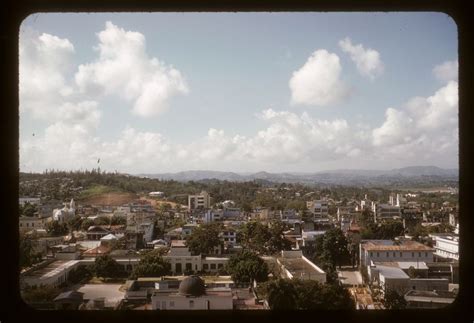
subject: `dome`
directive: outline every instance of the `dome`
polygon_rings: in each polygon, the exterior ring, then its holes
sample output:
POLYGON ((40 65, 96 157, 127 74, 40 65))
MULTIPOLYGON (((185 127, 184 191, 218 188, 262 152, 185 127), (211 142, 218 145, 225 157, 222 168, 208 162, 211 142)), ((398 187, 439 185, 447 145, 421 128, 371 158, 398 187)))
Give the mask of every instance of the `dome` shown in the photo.
POLYGON ((181 295, 188 296, 200 296, 204 294, 205 294, 205 288, 204 281, 198 276, 194 275, 186 277, 180 284, 179 287, 179 292, 181 295))

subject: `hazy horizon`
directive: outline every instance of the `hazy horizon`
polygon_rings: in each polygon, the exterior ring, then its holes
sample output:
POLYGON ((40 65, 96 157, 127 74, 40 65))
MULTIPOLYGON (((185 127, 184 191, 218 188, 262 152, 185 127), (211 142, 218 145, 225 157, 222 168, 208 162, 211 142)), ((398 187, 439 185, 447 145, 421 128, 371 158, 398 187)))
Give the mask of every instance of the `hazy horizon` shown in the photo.
POLYGON ((29 15, 20 27, 20 171, 39 172, 48 169, 100 169, 131 174, 175 173, 193 169, 243 173, 312 173, 343 169, 368 170, 388 170, 416 165, 431 165, 447 169, 458 169, 458 61, 456 24, 448 15, 441 13, 261 13, 44 13, 29 15))

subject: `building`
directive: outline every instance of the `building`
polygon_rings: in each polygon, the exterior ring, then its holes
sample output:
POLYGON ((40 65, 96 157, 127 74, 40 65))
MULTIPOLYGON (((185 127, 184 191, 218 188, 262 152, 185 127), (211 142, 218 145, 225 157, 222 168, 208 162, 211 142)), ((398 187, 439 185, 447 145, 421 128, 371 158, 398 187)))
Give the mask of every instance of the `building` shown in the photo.
POLYGON ((19 200, 19 205, 23 206, 27 203, 33 205, 39 205, 40 203, 41 198, 29 197, 20 197, 19 200))
POLYGON ((51 219, 51 217, 47 217, 35 216, 31 217, 25 216, 21 216, 19 219, 19 229, 21 233, 27 232, 32 230, 35 229, 44 229, 46 225, 51 219))
POLYGON ((177 291, 170 289, 158 289, 154 291, 151 297, 152 309, 157 310, 233 310, 233 296, 230 288, 223 287, 217 288, 206 288, 203 280, 198 276, 187 276, 181 283, 177 291))
POLYGON ((211 197, 210 196, 206 191, 202 191, 200 194, 196 195, 189 195, 188 198, 188 206, 189 210, 200 209, 206 209, 210 208, 211 201, 211 197))
POLYGON ((459 236, 446 234, 444 235, 430 235, 433 239, 435 243, 434 247, 436 251, 434 256, 446 259, 459 260, 459 236))
POLYGON ((64 202, 64 207, 61 209, 54 209, 53 212, 53 220, 62 223, 68 222, 69 220, 75 216, 75 211, 76 211, 75 207, 75 203, 73 199, 72 198, 69 204, 65 203, 64 202))
POLYGON ((158 191, 154 192, 150 192, 148 195, 151 197, 162 197, 164 196, 164 192, 158 191))
POLYGON ((307 201, 307 208, 312 215, 316 218, 324 218, 328 216, 328 201, 326 200, 314 200, 312 201, 307 201))
POLYGON ((385 204, 379 204, 375 206, 375 211, 374 218, 375 222, 382 221, 400 220, 401 218, 401 211, 400 206, 385 204))
POLYGON ((374 262, 393 262, 391 261, 400 262, 406 261, 425 262, 433 262, 433 254, 435 250, 418 242, 412 241, 374 240, 362 240, 359 246, 360 264, 362 266, 369 266, 374 262))
POLYGON ((449 291, 444 291, 439 290, 431 291, 426 291, 412 290, 407 292, 404 296, 407 303, 407 308, 412 309, 425 309, 442 308, 450 304, 454 301, 456 297, 456 293, 449 291))
POLYGON ((326 273, 321 269, 310 261, 305 257, 303 255, 301 250, 293 250, 291 251, 281 251, 281 257, 276 258, 276 263, 280 266, 282 278, 287 278, 291 279, 296 278, 304 280, 315 280, 321 283, 326 283, 326 273))

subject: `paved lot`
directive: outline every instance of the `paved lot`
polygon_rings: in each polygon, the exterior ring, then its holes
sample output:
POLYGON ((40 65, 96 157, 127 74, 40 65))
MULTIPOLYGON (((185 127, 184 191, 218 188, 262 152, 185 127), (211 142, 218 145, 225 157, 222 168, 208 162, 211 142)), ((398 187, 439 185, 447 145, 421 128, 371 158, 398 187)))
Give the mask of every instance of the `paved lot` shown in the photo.
POLYGON ((339 279, 344 285, 348 285, 352 286, 356 285, 362 285, 363 283, 362 277, 359 271, 353 270, 348 270, 346 271, 338 271, 338 275, 339 279))
POLYGON ((121 284, 86 284, 81 286, 77 291, 84 293, 83 300, 88 300, 97 298, 101 297, 105 297, 105 306, 115 306, 117 302, 124 298, 124 292, 119 290, 121 284))

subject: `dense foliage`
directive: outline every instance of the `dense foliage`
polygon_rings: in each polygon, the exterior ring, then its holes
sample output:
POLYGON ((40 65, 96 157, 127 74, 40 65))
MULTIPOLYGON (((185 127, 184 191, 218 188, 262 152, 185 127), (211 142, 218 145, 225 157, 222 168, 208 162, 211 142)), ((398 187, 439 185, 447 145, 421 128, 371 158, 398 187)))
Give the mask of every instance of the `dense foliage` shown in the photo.
POLYGON ((117 263, 115 259, 114 259, 108 255, 103 255, 95 258, 94 269, 96 276, 106 278, 115 278, 122 277, 124 274, 122 267, 117 263))
POLYGON ((282 250, 291 250, 291 242, 286 239, 283 234, 285 226, 282 222, 278 221, 273 222, 270 227, 256 221, 251 221, 244 224, 237 234, 237 242, 241 244, 244 248, 263 254, 273 254, 282 250))
POLYGON ((285 279, 279 279, 267 282, 262 286, 271 310, 349 310, 354 309, 355 304, 351 296, 348 291, 339 285, 323 284, 313 280, 285 279))
POLYGON ((91 278, 92 274, 91 270, 88 267, 81 265, 76 268, 72 270, 68 273, 68 281, 73 284, 76 284, 82 282, 91 278))
POLYGON ((170 263, 164 260, 161 255, 159 251, 154 250, 149 252, 142 257, 130 276, 131 279, 136 279, 139 277, 159 277, 171 274, 171 267, 170 263))
POLYGON ((243 283, 245 284, 250 283, 254 280, 258 282, 262 282, 268 279, 269 270, 267 265, 263 259, 259 257, 256 253, 248 250, 245 250, 231 256, 226 266, 226 270, 231 276, 233 281, 237 283, 243 283))
POLYGON ((395 290, 391 289, 389 289, 385 291, 383 302, 384 306, 388 309, 405 309, 407 305, 407 303, 403 295, 395 290))
POLYGON ((198 227, 194 228, 192 232, 186 239, 186 244, 189 248, 190 251, 194 254, 201 254, 203 255, 212 254, 213 249, 221 244, 219 236, 219 226, 214 223, 209 224, 204 224, 198 227))
POLYGON ((31 240, 27 237, 22 236, 20 237, 19 252, 19 260, 20 269, 26 268, 31 266, 32 265, 41 261, 41 253, 36 253, 34 252, 31 240))

